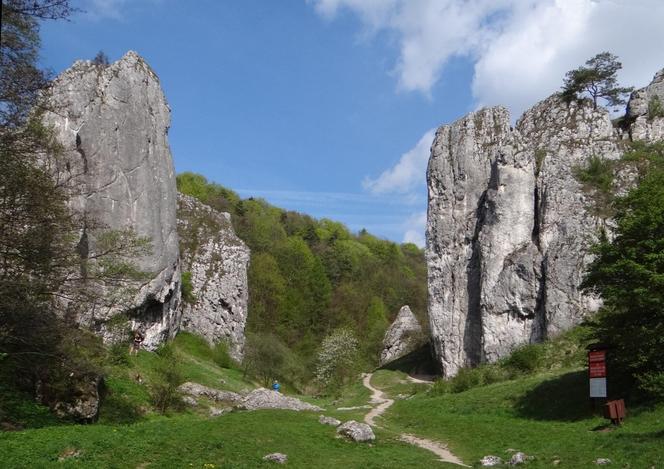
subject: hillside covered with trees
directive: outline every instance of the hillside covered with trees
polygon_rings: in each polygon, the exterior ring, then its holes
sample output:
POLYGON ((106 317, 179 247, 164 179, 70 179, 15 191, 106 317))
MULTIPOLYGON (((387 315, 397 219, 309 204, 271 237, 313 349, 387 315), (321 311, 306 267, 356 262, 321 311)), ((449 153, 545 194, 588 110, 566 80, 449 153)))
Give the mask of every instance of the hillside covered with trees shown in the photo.
POLYGON ((378 238, 363 230, 354 235, 343 224, 327 219, 317 220, 307 215, 278 208, 261 199, 242 199, 233 191, 206 180, 204 176, 185 172, 177 177, 178 191, 194 197, 218 210, 230 212, 236 233, 252 250, 249 274, 248 357, 258 349, 270 348, 262 354, 285 354, 283 367, 274 374, 288 381, 301 383, 309 381, 318 348, 323 338, 340 328, 349 329, 361 339, 360 361, 365 365, 376 364, 385 329, 403 304, 409 305, 424 326, 426 306, 426 268, 423 251, 413 244, 399 244, 378 238))

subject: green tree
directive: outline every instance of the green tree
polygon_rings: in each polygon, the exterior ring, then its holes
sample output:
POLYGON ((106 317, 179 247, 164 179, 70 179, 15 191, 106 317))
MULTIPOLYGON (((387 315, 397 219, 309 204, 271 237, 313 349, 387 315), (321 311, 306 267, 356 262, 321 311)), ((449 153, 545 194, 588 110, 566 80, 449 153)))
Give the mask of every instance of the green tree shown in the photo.
POLYGON ((358 371, 358 356, 359 342, 354 333, 350 329, 342 328, 334 331, 323 340, 318 354, 316 368, 316 379, 323 387, 328 392, 337 392, 342 386, 355 378, 358 371))
POLYGON ((42 115, 48 104, 48 74, 36 67, 39 44, 39 19, 65 19, 72 11, 66 0, 2 0, 2 24, 0 94, 0 242, 0 355, 4 356, 0 377, 11 385, 34 391, 39 383, 44 398, 67 399, 77 378, 99 373, 99 339, 73 325, 70 320, 82 309, 112 306, 129 292, 127 279, 143 278, 130 260, 148 249, 147 240, 138 238, 129 231, 107 231, 93 220, 86 220, 86 227, 95 231, 96 251, 91 252, 82 244, 79 229, 83 220, 66 206, 74 186, 73 181, 56 179, 50 169, 61 163, 62 151, 51 130, 42 124, 42 115), (125 293, 121 296, 102 294, 104 290, 125 293))
POLYGON ((564 80, 562 96, 569 101, 586 95, 591 97, 596 109, 598 97, 604 99, 609 106, 617 106, 625 104, 625 95, 632 91, 633 87, 619 87, 617 80, 617 72, 623 67, 616 56, 608 52, 602 52, 587 61, 585 66, 567 72, 564 80))
POLYGON ((616 230, 613 239, 604 235, 593 251, 597 256, 590 266, 584 284, 586 288, 601 295, 605 302, 603 310, 597 317, 595 331, 597 340, 610 346, 609 358, 612 374, 622 377, 624 383, 636 383, 637 389, 664 400, 664 363, 661 359, 661 352, 664 348, 664 143, 652 146, 637 148, 636 154, 628 155, 627 160, 640 162, 643 176, 638 186, 625 196, 615 201, 615 213, 616 230))

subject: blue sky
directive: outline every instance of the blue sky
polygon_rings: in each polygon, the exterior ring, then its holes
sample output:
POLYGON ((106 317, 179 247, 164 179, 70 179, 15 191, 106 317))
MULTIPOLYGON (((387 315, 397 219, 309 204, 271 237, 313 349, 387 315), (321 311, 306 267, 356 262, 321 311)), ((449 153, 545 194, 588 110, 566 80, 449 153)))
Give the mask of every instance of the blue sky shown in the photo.
POLYGON ((345 222, 354 231, 364 228, 389 240, 423 242, 426 202, 425 168, 434 129, 482 105, 503 104, 516 114, 557 89, 565 72, 603 49, 619 54, 625 64, 624 81, 642 87, 664 63, 662 23, 664 12, 661 1, 523 0, 80 0, 73 3, 86 11, 68 21, 42 24, 42 64, 60 73, 77 59, 91 59, 101 49, 114 61, 131 49, 142 55, 159 76, 173 114, 169 138, 177 172, 195 171, 246 196, 260 196, 279 206, 345 222), (617 22, 629 22, 631 14, 642 26, 636 31, 616 34, 617 22))

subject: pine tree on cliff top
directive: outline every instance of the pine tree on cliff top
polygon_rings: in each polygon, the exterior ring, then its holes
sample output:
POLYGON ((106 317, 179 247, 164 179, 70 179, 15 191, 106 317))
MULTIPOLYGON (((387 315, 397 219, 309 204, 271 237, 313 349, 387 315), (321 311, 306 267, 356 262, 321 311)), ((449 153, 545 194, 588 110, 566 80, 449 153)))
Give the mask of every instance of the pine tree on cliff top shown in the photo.
POLYGON ((609 106, 618 106, 626 104, 625 95, 632 91, 634 87, 622 87, 618 86, 616 74, 623 67, 616 56, 608 52, 602 52, 587 61, 585 66, 567 72, 564 81, 562 95, 565 100, 569 101, 590 95, 596 110, 598 98, 603 98, 609 106))

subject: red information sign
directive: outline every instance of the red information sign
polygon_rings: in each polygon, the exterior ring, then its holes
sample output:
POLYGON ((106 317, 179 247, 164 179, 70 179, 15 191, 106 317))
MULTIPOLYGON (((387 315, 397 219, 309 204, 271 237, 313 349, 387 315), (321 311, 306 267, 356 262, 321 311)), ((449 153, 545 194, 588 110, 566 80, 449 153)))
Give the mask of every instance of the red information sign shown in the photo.
POLYGON ((591 351, 588 353, 589 373, 589 378, 604 378, 607 376, 606 371, 606 354, 605 350, 600 350, 596 351, 591 351))

